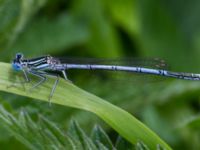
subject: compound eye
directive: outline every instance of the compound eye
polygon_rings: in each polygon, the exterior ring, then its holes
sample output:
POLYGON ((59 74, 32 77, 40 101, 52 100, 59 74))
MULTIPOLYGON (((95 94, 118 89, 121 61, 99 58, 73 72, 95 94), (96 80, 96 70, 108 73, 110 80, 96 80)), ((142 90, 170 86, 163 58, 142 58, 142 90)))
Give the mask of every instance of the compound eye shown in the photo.
POLYGON ((12 67, 15 71, 20 71, 21 70, 21 66, 19 64, 15 63, 14 64, 13 62, 12 67))
POLYGON ((16 56, 17 61, 18 60, 23 58, 23 54, 21 53, 17 53, 16 56))

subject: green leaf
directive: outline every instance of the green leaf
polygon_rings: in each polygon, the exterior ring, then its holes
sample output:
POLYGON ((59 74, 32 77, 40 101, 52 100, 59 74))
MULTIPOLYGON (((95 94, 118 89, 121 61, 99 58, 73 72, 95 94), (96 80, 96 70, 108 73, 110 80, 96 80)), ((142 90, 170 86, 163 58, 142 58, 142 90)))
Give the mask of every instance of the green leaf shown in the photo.
POLYGON ((35 149, 35 147, 20 134, 22 134, 24 133, 20 131, 22 131, 26 132, 24 131, 26 131, 23 127, 23 131, 22 129, 20 125, 19 126, 19 122, 17 122, 17 119, 8 112, 1 106, 0 107, 0 119, 2 123, 12 134, 13 135, 28 147, 32 149, 35 149))
POLYGON ((96 145, 100 146, 104 145, 109 149, 113 149, 114 146, 113 146, 111 141, 108 136, 100 126, 96 125, 93 129, 92 134, 91 136, 94 143, 96 143, 96 145))
POLYGON ((127 30, 127 33, 134 35, 137 33, 138 33, 139 27, 139 22, 137 14, 138 10, 137 9, 137 2, 134 0, 108 0, 110 1, 104 0, 104 2, 108 8, 108 9, 112 16, 114 21, 125 30, 127 30))
POLYGON ((180 4, 179 0, 175 2, 176 1, 168 0, 170 1, 156 0, 147 1, 145 0, 138 1, 139 8, 138 14, 140 14, 140 24, 141 32, 139 36, 141 43, 142 50, 144 55, 149 56, 157 56, 162 57, 168 59, 172 63, 174 68, 179 69, 183 69, 187 68, 191 70, 197 71, 199 67, 199 48, 197 44, 199 38, 200 30, 199 26, 200 20, 195 18, 199 18, 199 13, 197 13, 200 8, 200 1, 196 0, 192 0, 180 4), (190 53, 190 55, 187 54, 190 53))
MULTIPOLYGON (((65 146, 67 146, 66 143, 66 137, 67 135, 62 132, 61 131, 58 127, 46 118, 45 117, 40 115, 40 124, 42 128, 48 128, 55 137, 57 137, 58 143, 60 143, 65 146)), ((69 139, 71 138, 67 137, 71 145, 73 145, 73 142, 69 139)))
MULTIPOLYGON (((99 150, 110 150, 108 148, 104 146, 101 142, 98 141, 97 143, 98 147, 99 150)), ((111 150, 116 150, 114 148, 111 150)))
POLYGON ((78 147, 82 148, 83 149, 93 150, 97 150, 97 148, 90 138, 88 137, 87 136, 84 132, 79 126, 77 122, 73 121, 72 120, 71 125, 69 129, 69 135, 71 135, 71 137, 75 137, 75 139, 73 140, 78 141, 78 147))
MULTIPOLYGON (((132 150, 135 148, 130 144, 132 143, 130 143, 120 136, 118 136, 115 146, 117 150, 124 150, 124 149, 128 150, 132 150)), ((137 143, 136 144, 137 146, 137 143)))
MULTIPOLYGON (((143 124, 127 112, 113 105, 98 97, 87 92, 82 90, 71 83, 64 80, 60 79, 59 85, 58 85, 51 101, 54 103, 67 106, 81 109, 89 111, 94 113, 100 117, 114 129, 123 137, 129 141, 133 144, 136 144, 138 140, 142 141, 151 149, 155 149, 158 144, 161 145, 167 149, 172 149, 162 140, 153 132, 143 124)), ((48 98, 53 84, 56 79, 50 79, 41 86, 36 89, 34 89, 31 93, 24 90, 23 86, 20 84, 14 84, 18 87, 13 87, 7 88, 16 81, 16 77, 22 80, 22 76, 17 76, 11 69, 10 64, 4 63, 0 63, 1 72, 0 73, 0 90, 21 95, 38 99, 44 101, 48 102, 48 98)), ((31 89, 31 84, 26 84, 24 89, 31 89)))
POLYGON ((199 131, 200 127, 200 116, 199 115, 193 116, 195 115, 192 116, 188 118, 187 118, 178 125, 178 128, 181 128, 188 127, 193 129, 196 130, 198 129, 199 131))
POLYGON ((96 1, 90 0, 77 0, 79 1, 74 1, 72 6, 71 13, 77 20, 81 25, 87 26, 89 33, 89 38, 86 44, 86 45, 89 50, 88 52, 96 56, 101 57, 103 53, 105 57, 116 57, 120 55, 122 50, 118 35, 116 30, 112 27, 112 23, 107 19, 105 18, 107 17, 104 12, 103 2, 100 0, 94 0, 96 1))
POLYGON ((166 139, 166 140, 171 142, 172 144, 173 140, 174 142, 176 138, 175 134, 171 128, 168 127, 170 126, 166 120, 159 115, 159 111, 158 113, 155 106, 153 106, 149 105, 144 108, 143 115, 143 120, 150 128, 151 126, 151 129, 157 132, 159 132, 159 136, 160 135, 166 139), (164 128, 165 130, 162 129, 164 128))
POLYGON ((138 142, 136 145, 136 150, 151 150, 142 142, 138 142))
POLYGON ((1 0, 0 5, 0 18, 1 22, 0 27, 0 48, 5 49, 6 49, 11 46, 14 41, 15 41, 17 36, 21 33, 26 24, 33 14, 45 4, 46 0, 33 0, 29 1, 25 0, 14 0, 16 1, 10 0, 1 0))
POLYGON ((38 123, 33 121, 30 117, 24 110, 19 113, 19 117, 18 118, 14 116, 8 112, 1 106, 0 107, 0 115, 1 125, 4 125, 9 132, 18 140, 22 143, 29 148, 33 150, 40 149, 63 149, 67 148, 71 149, 72 148, 72 144, 70 138, 64 135, 53 123, 43 119, 38 125, 38 123))
POLYGON ((65 13, 59 15, 55 18, 50 18, 48 19, 43 16, 43 17, 36 18, 25 31, 19 37, 16 41, 11 48, 12 49, 12 53, 21 52, 30 56, 34 56, 40 54, 45 54, 55 52, 62 51, 63 49, 70 48, 75 45, 77 45, 82 44, 86 42, 88 38, 88 32, 87 28, 86 28, 80 24, 77 24, 75 18, 65 12, 65 13))

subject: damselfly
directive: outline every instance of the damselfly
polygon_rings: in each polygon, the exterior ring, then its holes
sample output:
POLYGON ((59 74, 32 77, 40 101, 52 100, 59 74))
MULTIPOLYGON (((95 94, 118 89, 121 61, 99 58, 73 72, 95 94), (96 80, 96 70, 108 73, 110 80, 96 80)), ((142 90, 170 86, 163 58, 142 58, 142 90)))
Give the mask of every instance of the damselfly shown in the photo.
POLYGON ((50 93, 49 100, 50 101, 53 95, 57 85, 59 81, 59 74, 56 72, 61 72, 65 80, 69 80, 67 78, 67 70, 72 69, 96 70, 104 70, 116 72, 126 72, 131 73, 148 74, 160 76, 169 77, 187 80, 200 80, 200 74, 188 73, 178 72, 174 72, 163 69, 162 70, 162 65, 161 63, 161 67, 151 68, 144 66, 146 65, 142 66, 132 65, 132 63, 135 64, 131 59, 127 60, 122 60, 121 59, 121 63, 117 63, 117 61, 113 61, 113 63, 107 63, 107 65, 105 59, 103 64, 101 59, 86 61, 84 60, 86 59, 79 59, 79 61, 75 61, 78 59, 72 60, 74 59, 62 59, 53 57, 49 55, 30 59, 25 59, 21 53, 17 53, 15 59, 13 60, 12 65, 13 69, 17 71, 21 71, 24 73, 25 81, 26 82, 30 82, 29 74, 37 77, 41 80, 35 84, 32 88, 35 88, 39 86, 46 81, 47 77, 55 77, 56 79, 50 93), (125 63, 123 64, 122 62, 128 62, 130 63, 125 63), (51 73, 53 72, 54 74, 51 73))

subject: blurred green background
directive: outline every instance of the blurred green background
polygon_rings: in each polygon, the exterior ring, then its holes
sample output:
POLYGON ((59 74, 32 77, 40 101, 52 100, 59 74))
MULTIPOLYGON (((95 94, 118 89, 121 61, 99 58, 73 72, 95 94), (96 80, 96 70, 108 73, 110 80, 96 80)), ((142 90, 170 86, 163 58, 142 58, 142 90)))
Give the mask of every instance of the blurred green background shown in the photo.
MULTIPOLYGON (((176 71, 191 72, 200 73, 200 65, 199 61, 200 55, 200 0, 153 0, 149 1, 143 0, 50 0, 0 0, 0 60, 6 62, 10 62, 14 56, 16 52, 22 52, 25 56, 30 57, 38 56, 48 54, 55 56, 91 57, 96 58, 140 57, 161 58, 167 61, 171 70, 176 71)), ((165 80, 161 82, 150 82, 146 83, 142 82, 124 83, 115 86, 113 82, 107 82, 98 77, 93 79, 87 78, 84 75, 76 73, 72 77, 75 84, 88 91, 130 112, 155 132, 174 149, 200 149, 200 93, 200 82, 175 80, 165 80)), ((101 125, 107 132, 113 141, 116 140, 116 133, 98 118, 94 115, 90 113, 72 108, 68 108, 56 105, 49 108, 47 103, 36 101, 22 97, 1 92, 0 97, 2 105, 9 107, 12 112, 16 113, 23 107, 33 118, 39 114, 42 114, 62 128, 67 129, 70 119, 73 118, 78 121, 85 131, 89 132, 92 126, 97 123, 101 125)), ((17 145, 23 149, 27 149, 24 146, 0 127, 1 132, 0 137, 0 146, 8 149, 12 149, 17 145), (9 143, 9 147, 5 146, 9 143)))

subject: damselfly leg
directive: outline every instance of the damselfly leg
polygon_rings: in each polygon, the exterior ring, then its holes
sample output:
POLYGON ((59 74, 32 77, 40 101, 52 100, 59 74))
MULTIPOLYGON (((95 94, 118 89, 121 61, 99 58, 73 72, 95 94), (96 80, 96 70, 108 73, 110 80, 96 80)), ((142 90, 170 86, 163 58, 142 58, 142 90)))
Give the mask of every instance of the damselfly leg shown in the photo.
POLYGON ((47 77, 38 72, 30 71, 29 70, 29 74, 30 74, 39 78, 40 78, 40 81, 33 85, 29 90, 30 91, 31 91, 42 84, 43 83, 45 82, 47 78, 45 78, 47 77))
POLYGON ((68 80, 67 75, 64 69, 62 72, 62 73, 65 80, 68 80))
MULTIPOLYGON (((26 83, 30 83, 31 81, 31 80, 28 76, 26 71, 24 70, 22 70, 24 77, 24 81, 19 82, 15 82, 10 85, 7 86, 7 88, 17 87, 17 84, 23 84, 24 85, 26 83)), ((25 89, 25 88, 23 85, 24 89, 25 89)))
POLYGON ((72 81, 68 79, 67 74, 65 70, 62 70, 62 73, 65 80, 71 83, 74 83, 72 81))
POLYGON ((49 100, 49 104, 51 105, 51 98, 52 98, 54 93, 59 81, 59 75, 56 75, 44 72, 44 75, 54 78, 56 78, 56 79, 52 87, 48 100, 49 100))
MULTIPOLYGON (((31 79, 29 76, 30 75, 34 76, 40 79, 37 83, 33 84, 32 83, 32 87, 28 89, 28 92, 30 92, 41 85, 48 79, 47 76, 52 78, 56 78, 56 79, 52 87, 48 100, 49 100, 49 104, 51 105, 51 98, 52 98, 56 88, 59 81, 59 75, 56 75, 41 71, 36 71, 30 70, 32 71, 27 71, 23 70, 24 80, 25 81, 14 83, 11 85, 7 86, 7 88, 16 87, 17 85, 15 84, 20 84, 31 83, 32 80, 31 79)), ((25 87, 24 90, 26 90, 25 87)), ((68 76, 63 76, 66 77, 68 76)))
POLYGON ((56 78, 56 79, 52 87, 48 100, 49 100, 49 104, 51 105, 51 99, 54 93, 56 88, 59 81, 59 76, 57 75, 51 74, 46 72, 40 71, 30 71, 28 72, 34 76, 39 77, 41 80, 32 86, 31 89, 28 90, 30 91, 36 88, 41 85, 47 80, 47 76, 51 77, 52 78, 56 78))
POLYGON ((31 81, 27 74, 25 70, 22 70, 24 75, 25 79, 24 83, 27 83, 31 81))

